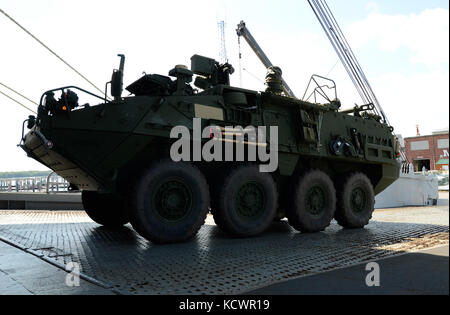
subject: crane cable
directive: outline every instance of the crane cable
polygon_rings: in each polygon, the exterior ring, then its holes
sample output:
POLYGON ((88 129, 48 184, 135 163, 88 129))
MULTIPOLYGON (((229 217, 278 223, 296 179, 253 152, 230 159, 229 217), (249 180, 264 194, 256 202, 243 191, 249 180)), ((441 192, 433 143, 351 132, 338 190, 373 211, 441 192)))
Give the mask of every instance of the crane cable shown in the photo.
POLYGON ((250 72, 250 71, 245 68, 242 69, 246 72, 256 80, 263 84, 265 84, 265 82, 259 78, 254 74, 250 72))
POLYGON ((36 105, 37 106, 39 106, 39 104, 38 104, 29 98, 25 96, 17 91, 9 87, 1 82, 0 81, 0 85, 4 87, 18 95, 32 103, 36 105))
POLYGON ((374 105, 373 112, 381 117, 386 124, 390 125, 390 124, 367 78, 349 44, 326 1, 327 0, 308 0, 308 2, 336 52, 343 65, 364 103, 374 105))
POLYGON ((37 114, 36 111, 33 110, 28 107, 15 99, 12 97, 1 91, 0 90, 0 94, 1 94, 13 101, 19 105, 32 112, 35 114, 37 114))
POLYGON ((0 12, 4 15, 29 35, 56 57, 86 81, 101 93, 105 93, 93 83, 89 80, 72 66, 61 57, 52 50, 36 37, 26 29, 10 16, 0 8, 0 12))
POLYGON ((240 84, 240 88, 243 88, 242 68, 242 56, 241 45, 240 36, 238 36, 238 41, 239 59, 239 72, 240 84))
POLYGON ((328 72, 325 76, 326 77, 328 77, 329 76, 332 71, 333 73, 333 71, 336 67, 340 61, 340 60, 339 58, 333 66, 328 72))

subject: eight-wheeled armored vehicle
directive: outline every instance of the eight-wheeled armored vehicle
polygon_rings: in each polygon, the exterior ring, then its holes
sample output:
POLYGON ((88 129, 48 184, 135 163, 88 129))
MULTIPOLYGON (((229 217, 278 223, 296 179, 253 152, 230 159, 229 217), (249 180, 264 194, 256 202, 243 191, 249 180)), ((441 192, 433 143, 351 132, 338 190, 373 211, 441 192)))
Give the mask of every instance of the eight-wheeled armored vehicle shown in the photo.
POLYGON ((30 116, 26 122, 30 131, 22 136, 21 146, 28 155, 53 170, 68 181, 71 189, 82 191, 82 198, 87 214, 96 222, 107 227, 117 227, 130 223, 139 234, 156 243, 181 242, 194 237, 210 211, 219 227, 234 237, 250 237, 264 232, 274 220, 286 217, 293 228, 306 233, 323 231, 334 218, 345 228, 361 228, 368 224, 374 210, 374 198, 399 177, 398 146, 392 127, 372 112, 372 104, 341 110, 340 100, 335 98, 324 104, 304 101, 283 94, 278 68, 271 68, 267 77, 267 91, 260 92, 231 86, 230 79, 233 69, 228 63, 220 64, 212 59, 195 54, 190 68, 177 65, 167 76, 147 74, 127 87, 130 97, 122 97, 124 55, 119 69, 114 71, 110 84, 111 100, 105 95, 99 96, 73 86, 48 91, 43 94, 36 117, 30 116), (173 160, 173 147, 180 137, 173 137, 174 128, 184 127, 193 135, 197 123, 203 131, 214 125, 209 136, 183 141, 191 159, 173 160), (237 159, 237 150, 227 157, 215 147, 213 152, 216 159, 210 161, 198 157, 201 153, 195 152, 209 141, 244 145, 245 159, 237 159), (273 172, 262 172, 260 166, 266 163, 259 158, 249 159, 252 147, 277 151, 277 166, 273 172), (247 126, 265 126, 268 136, 277 127, 277 148, 265 136, 263 143, 246 133, 247 126), (99 106, 79 105, 77 90, 99 98, 99 106), (228 132, 228 126, 242 126, 241 132, 228 132))

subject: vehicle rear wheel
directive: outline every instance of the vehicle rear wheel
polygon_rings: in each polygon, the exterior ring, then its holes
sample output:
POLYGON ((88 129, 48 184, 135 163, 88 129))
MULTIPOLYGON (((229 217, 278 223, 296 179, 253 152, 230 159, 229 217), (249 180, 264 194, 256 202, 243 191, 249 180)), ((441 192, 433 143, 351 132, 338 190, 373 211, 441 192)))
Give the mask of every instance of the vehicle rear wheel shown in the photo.
POLYGON ((336 192, 333 183, 327 174, 318 170, 312 170, 302 175, 294 189, 294 191, 289 198, 289 206, 287 209, 287 215, 290 225, 297 230, 306 233, 311 233, 323 231, 329 226, 334 216, 336 208, 336 192))
POLYGON ((362 173, 354 173, 347 177, 343 184, 338 191, 338 197, 337 210, 335 216, 335 218, 339 224, 344 227, 353 229, 358 228, 362 228, 368 224, 373 214, 375 202, 375 196, 372 183, 366 175, 362 173))
POLYGON ((261 173, 257 166, 242 166, 234 171, 226 177, 224 181, 216 190, 215 197, 213 198, 212 211, 216 224, 227 233, 235 237, 251 237, 260 234, 266 230, 274 220, 277 208, 277 202, 278 196, 276 186, 271 176, 266 173, 261 173))
POLYGON ((286 218, 286 215, 285 210, 282 209, 278 209, 276 212, 276 214, 274 218, 274 222, 279 222, 286 218))
POLYGON ((95 222, 106 227, 119 227, 129 223, 129 217, 125 208, 123 199, 117 196, 110 194, 103 194, 93 191, 82 191, 82 201, 85 211, 90 218, 95 222))
POLYGON ((177 163, 170 161, 163 161, 146 170, 129 197, 129 208, 131 219, 131 224, 140 235, 155 243, 171 243, 182 242, 193 238, 204 223, 209 209, 209 196, 208 185, 202 173, 192 165, 185 163, 177 163))

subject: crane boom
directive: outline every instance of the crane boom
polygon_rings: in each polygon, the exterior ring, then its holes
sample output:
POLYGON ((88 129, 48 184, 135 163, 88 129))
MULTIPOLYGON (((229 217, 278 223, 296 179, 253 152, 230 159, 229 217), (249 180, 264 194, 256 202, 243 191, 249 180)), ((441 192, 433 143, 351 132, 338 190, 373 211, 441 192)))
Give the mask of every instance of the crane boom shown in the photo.
MULTIPOLYGON (((273 64, 261 48, 252 35, 246 26, 245 22, 241 21, 237 29, 237 35, 243 37, 254 52, 266 68, 273 67, 273 64)), ((284 79, 282 79, 283 89, 284 93, 289 96, 295 98, 295 95, 288 85, 284 79)))

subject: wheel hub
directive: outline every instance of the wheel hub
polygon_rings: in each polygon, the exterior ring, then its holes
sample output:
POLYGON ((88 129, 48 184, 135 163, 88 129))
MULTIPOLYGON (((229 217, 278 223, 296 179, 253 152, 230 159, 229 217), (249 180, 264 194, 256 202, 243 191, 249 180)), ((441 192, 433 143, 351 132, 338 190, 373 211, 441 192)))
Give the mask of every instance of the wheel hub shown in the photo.
POLYGON ((180 180, 176 179, 169 179, 160 185, 156 190, 153 196, 153 200, 154 208, 158 215, 164 219, 169 221, 176 222, 182 219, 187 215, 188 215, 192 207, 192 194, 188 186, 180 180))
POLYGON ((315 187, 310 188, 306 196, 306 200, 305 205, 306 211, 307 211, 312 214, 315 215, 321 214, 325 209, 325 202, 326 198, 325 193, 322 188, 318 186, 313 186, 315 187))
POLYGON ((255 182, 250 182, 241 186, 236 195, 236 206, 237 212, 240 216, 248 218, 256 217, 262 213, 264 209, 266 202, 266 195, 263 187, 259 183, 255 182))
POLYGON ((357 213, 358 213, 364 210, 366 203, 367 199, 366 194, 364 190, 360 188, 357 188, 352 191, 351 196, 351 204, 352 210, 357 213))

